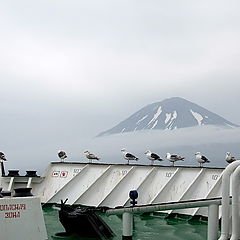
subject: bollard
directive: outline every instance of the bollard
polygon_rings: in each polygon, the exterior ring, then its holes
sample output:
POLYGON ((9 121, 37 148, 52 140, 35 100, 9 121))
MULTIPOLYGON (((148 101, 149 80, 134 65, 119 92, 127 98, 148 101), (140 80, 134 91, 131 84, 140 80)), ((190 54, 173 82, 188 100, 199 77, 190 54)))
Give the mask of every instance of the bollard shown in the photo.
POLYGON ((124 212, 122 216, 123 231, 122 235, 122 239, 125 240, 132 240, 133 224, 133 214, 129 212, 124 212))
POLYGON ((219 206, 216 204, 210 204, 208 208, 208 240, 217 240, 218 238, 218 230, 219 212, 219 206))

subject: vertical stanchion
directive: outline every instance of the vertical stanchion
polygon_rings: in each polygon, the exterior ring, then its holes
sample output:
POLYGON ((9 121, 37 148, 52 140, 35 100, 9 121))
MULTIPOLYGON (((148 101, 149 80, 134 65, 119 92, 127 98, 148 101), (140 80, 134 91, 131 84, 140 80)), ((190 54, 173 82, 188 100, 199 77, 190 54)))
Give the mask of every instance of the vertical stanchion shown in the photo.
POLYGON ((31 186, 32 181, 32 177, 29 177, 27 185, 27 188, 30 188, 31 186))
POLYGON ((14 177, 11 177, 10 180, 8 187, 8 191, 11 191, 13 185, 14 179, 14 177))
POLYGON ((133 214, 128 212, 124 212, 122 216, 123 231, 122 235, 122 239, 125 240, 132 240, 133 224, 133 214))
POLYGON ((230 240, 238 240, 240 236, 240 232, 239 227, 240 223, 239 212, 239 186, 240 170, 240 166, 238 166, 232 175, 232 187, 231 185, 232 191, 232 234, 230 240))
POLYGON ((219 212, 219 206, 216 204, 211 204, 213 205, 209 205, 208 210, 208 240, 217 240, 218 238, 218 230, 219 212))

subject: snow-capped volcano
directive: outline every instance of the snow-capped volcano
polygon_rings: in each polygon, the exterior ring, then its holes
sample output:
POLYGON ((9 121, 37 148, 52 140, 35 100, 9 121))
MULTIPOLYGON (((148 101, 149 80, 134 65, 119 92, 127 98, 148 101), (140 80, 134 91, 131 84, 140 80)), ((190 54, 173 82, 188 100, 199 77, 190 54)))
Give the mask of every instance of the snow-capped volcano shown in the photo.
POLYGON ((110 129, 99 134, 98 136, 102 136, 119 133, 132 132, 141 130, 154 129, 160 129, 164 130, 167 129, 171 130, 175 129, 206 125, 213 125, 225 127, 237 127, 239 126, 227 120, 216 114, 211 112, 204 108, 198 105, 179 97, 173 97, 159 102, 148 105, 138 111, 125 120, 121 122, 114 127, 110 129))

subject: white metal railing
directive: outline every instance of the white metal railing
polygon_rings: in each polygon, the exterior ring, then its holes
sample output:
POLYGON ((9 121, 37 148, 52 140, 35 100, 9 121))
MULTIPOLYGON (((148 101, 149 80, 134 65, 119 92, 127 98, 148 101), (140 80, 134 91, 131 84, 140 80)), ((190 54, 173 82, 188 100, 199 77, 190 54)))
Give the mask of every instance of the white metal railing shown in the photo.
POLYGON ((143 213, 159 211, 168 210, 172 210, 189 208, 204 207, 208 207, 208 240, 217 240, 218 236, 218 231, 219 209, 219 205, 221 205, 221 198, 213 198, 211 199, 203 199, 187 201, 177 202, 165 203, 149 205, 145 205, 130 207, 126 207, 114 209, 110 209, 106 211, 106 215, 117 215, 122 214, 123 234, 123 239, 131 239, 132 235, 133 227, 132 229, 133 223, 133 213, 143 213))
MULTIPOLYGON (((220 240, 225 240, 229 239, 229 229, 230 207, 229 201, 230 193, 230 178, 231 176, 235 171, 238 166, 240 166, 240 161, 235 161, 227 166, 225 170, 223 171, 222 176, 222 210, 221 229, 221 235, 219 239, 220 240)), ((236 191, 239 195, 239 192, 234 189, 232 192, 236 191)), ((233 201, 235 201, 235 197, 233 192, 233 197, 234 197, 233 201)), ((233 232, 232 235, 235 235, 234 230, 233 228, 233 232)), ((234 221, 234 218, 232 218, 232 221, 234 221)), ((233 215, 235 215, 234 212, 233 215)), ((231 224, 234 225, 234 224, 235 223, 231 224)))
POLYGON ((239 223, 240 225, 239 209, 240 211, 239 194, 239 188, 240 170, 240 163, 239 163, 235 171, 233 172, 232 177, 232 235, 230 240, 238 240, 240 236, 239 223))
POLYGON ((131 239, 132 235, 132 229, 133 213, 140 213, 153 212, 157 211, 183 209, 189 208, 204 207, 208 207, 208 235, 207 239, 210 240, 225 240, 229 239, 230 220, 230 204, 232 203, 232 234, 230 240, 238 240, 240 237, 240 228, 239 230, 240 221, 239 210, 240 212, 239 189, 240 167, 240 159, 228 165, 222 174, 222 198, 202 199, 195 200, 189 201, 185 201, 166 203, 147 205, 136 206, 132 207, 125 207, 114 209, 108 209, 106 212, 107 215, 119 214, 123 214, 123 240, 126 236, 126 239, 131 239), (221 235, 219 239, 218 238, 218 231, 219 209, 219 205, 222 205, 221 231, 221 235), (232 175, 232 202, 230 197, 230 179, 232 175))

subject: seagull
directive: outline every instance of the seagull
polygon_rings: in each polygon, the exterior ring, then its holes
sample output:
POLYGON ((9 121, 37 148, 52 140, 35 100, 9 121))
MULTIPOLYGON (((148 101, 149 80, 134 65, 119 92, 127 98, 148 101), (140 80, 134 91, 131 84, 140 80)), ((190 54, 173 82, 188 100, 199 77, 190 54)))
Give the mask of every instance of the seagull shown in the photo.
POLYGON ((123 152, 123 156, 127 161, 128 159, 128 163, 129 165, 129 161, 132 160, 138 161, 138 158, 132 154, 128 152, 124 149, 121 149, 122 154, 123 152))
POLYGON ((199 152, 197 152, 195 153, 197 161, 200 163, 200 167, 202 167, 202 164, 207 163, 209 163, 210 162, 207 157, 206 157, 200 154, 202 153, 199 152))
POLYGON ((162 161, 164 160, 160 158, 160 156, 155 153, 153 153, 149 150, 148 149, 145 153, 148 159, 152 161, 151 165, 153 165, 154 161, 159 160, 157 161, 162 161))
POLYGON ((4 153, 2 152, 0 152, 0 160, 5 161, 7 160, 4 153))
POLYGON ((227 152, 226 155, 225 159, 228 163, 232 163, 232 162, 236 161, 235 157, 230 155, 232 154, 229 152, 227 152))
POLYGON ((61 162, 64 162, 64 159, 67 158, 66 152, 65 152, 61 150, 58 152, 58 156, 61 160, 61 162))
POLYGON ((173 163, 172 166, 174 166, 175 161, 180 161, 178 160, 184 161, 185 157, 182 157, 179 155, 167 153, 166 156, 166 157, 169 161, 173 163))
POLYGON ((100 160, 100 158, 95 155, 96 154, 91 153, 88 151, 84 151, 85 156, 89 159, 89 163, 92 163, 92 160, 100 160))

